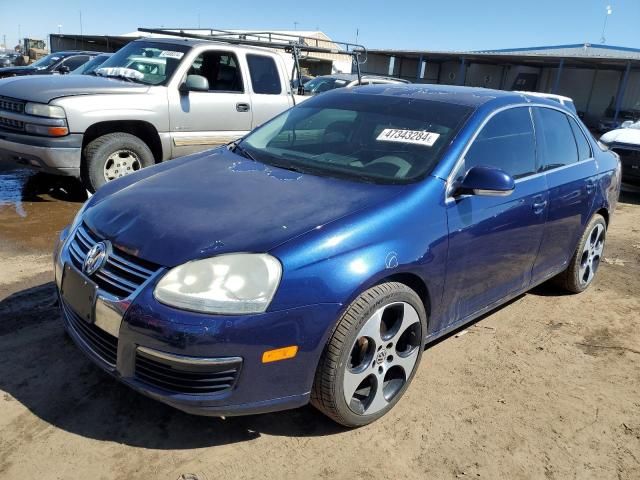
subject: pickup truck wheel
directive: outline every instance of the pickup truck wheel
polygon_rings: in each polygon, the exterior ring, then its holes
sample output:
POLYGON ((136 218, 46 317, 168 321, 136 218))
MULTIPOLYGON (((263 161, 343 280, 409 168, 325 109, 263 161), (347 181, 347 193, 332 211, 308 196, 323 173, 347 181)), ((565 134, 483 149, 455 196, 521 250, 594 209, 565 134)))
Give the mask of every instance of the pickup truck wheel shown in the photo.
POLYGON ((140 169, 154 164, 155 160, 150 148, 140 139, 133 135, 121 132, 116 132, 101 136, 91 142, 85 147, 84 154, 83 171, 82 175, 87 187, 91 192, 95 192, 99 187, 110 181, 134 172, 140 169))

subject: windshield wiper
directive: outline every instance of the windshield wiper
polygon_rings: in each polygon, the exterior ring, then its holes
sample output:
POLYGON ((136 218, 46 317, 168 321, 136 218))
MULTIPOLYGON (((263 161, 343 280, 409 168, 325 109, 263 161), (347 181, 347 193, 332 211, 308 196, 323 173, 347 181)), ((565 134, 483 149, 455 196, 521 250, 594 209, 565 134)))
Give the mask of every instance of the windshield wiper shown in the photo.
POLYGON ((229 149, 234 153, 238 153, 240 155, 253 161, 257 161, 249 152, 239 145, 241 141, 242 140, 238 140, 234 142, 232 142, 228 145, 232 148, 229 149))

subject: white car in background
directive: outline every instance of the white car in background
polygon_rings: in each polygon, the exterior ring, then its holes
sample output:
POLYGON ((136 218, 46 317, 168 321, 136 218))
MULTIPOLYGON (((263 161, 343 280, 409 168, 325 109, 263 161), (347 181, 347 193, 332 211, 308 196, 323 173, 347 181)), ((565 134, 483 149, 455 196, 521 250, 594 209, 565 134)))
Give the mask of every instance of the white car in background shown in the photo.
POLYGON ((640 185, 640 122, 626 121, 621 126, 621 128, 615 129, 606 133, 601 136, 600 141, 620 156, 622 168, 622 178, 623 182, 640 185))
POLYGON ((569 97, 564 96, 555 94, 539 92, 534 92, 520 91, 516 93, 526 94, 527 95, 536 97, 543 98, 554 101, 561 104, 577 115, 578 115, 575 105, 572 99, 569 97))

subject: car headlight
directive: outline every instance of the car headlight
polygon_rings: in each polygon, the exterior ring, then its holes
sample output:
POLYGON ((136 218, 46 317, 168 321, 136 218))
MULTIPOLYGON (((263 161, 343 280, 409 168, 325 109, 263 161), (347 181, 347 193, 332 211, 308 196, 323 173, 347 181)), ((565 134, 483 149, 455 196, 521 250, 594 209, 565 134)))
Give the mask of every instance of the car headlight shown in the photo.
POLYGON ((25 104, 24 111, 26 114, 44 117, 53 118, 61 118, 63 119, 67 117, 64 110, 62 107, 36 103, 29 102, 25 104))
POLYGON ((282 267, 279 261, 269 254, 227 254, 201 260, 192 261, 172 269, 160 280, 154 291, 155 298, 160 302, 174 307, 197 312, 224 314, 238 314, 261 313, 267 309, 278 287, 282 273, 282 267))

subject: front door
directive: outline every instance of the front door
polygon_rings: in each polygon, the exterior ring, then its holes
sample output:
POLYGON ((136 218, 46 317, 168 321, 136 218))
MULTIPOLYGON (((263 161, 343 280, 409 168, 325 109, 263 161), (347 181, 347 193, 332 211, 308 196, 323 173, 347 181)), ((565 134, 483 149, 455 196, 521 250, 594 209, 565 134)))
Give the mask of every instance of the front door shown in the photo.
POLYGON ((243 75, 237 56, 230 52, 215 50, 208 50, 196 57, 187 74, 204 76, 208 81, 209 91, 192 91, 187 94, 179 92, 178 88, 169 90, 170 127, 172 140, 172 156, 175 157, 225 144, 242 136, 251 130, 252 118, 250 95, 247 88, 247 82, 243 75))
POLYGON ((549 211, 544 234, 539 254, 532 272, 532 281, 538 283, 557 273, 565 267, 573 254, 591 214, 595 195, 595 179, 594 174, 597 170, 590 143, 575 120, 559 110, 539 107, 533 109, 539 148, 539 169, 546 174, 549 191, 549 211))
POLYGON ((500 168, 512 176, 516 182, 515 190, 507 196, 459 195, 454 193, 447 200, 447 208, 449 235, 449 251, 443 304, 449 306, 446 323, 450 325, 484 311, 506 297, 527 287, 530 281, 530 273, 540 245, 547 213, 547 187, 544 175, 536 175, 535 137, 529 107, 516 107, 498 113, 486 124, 471 145, 455 175, 459 183, 471 167, 482 165, 500 168))

